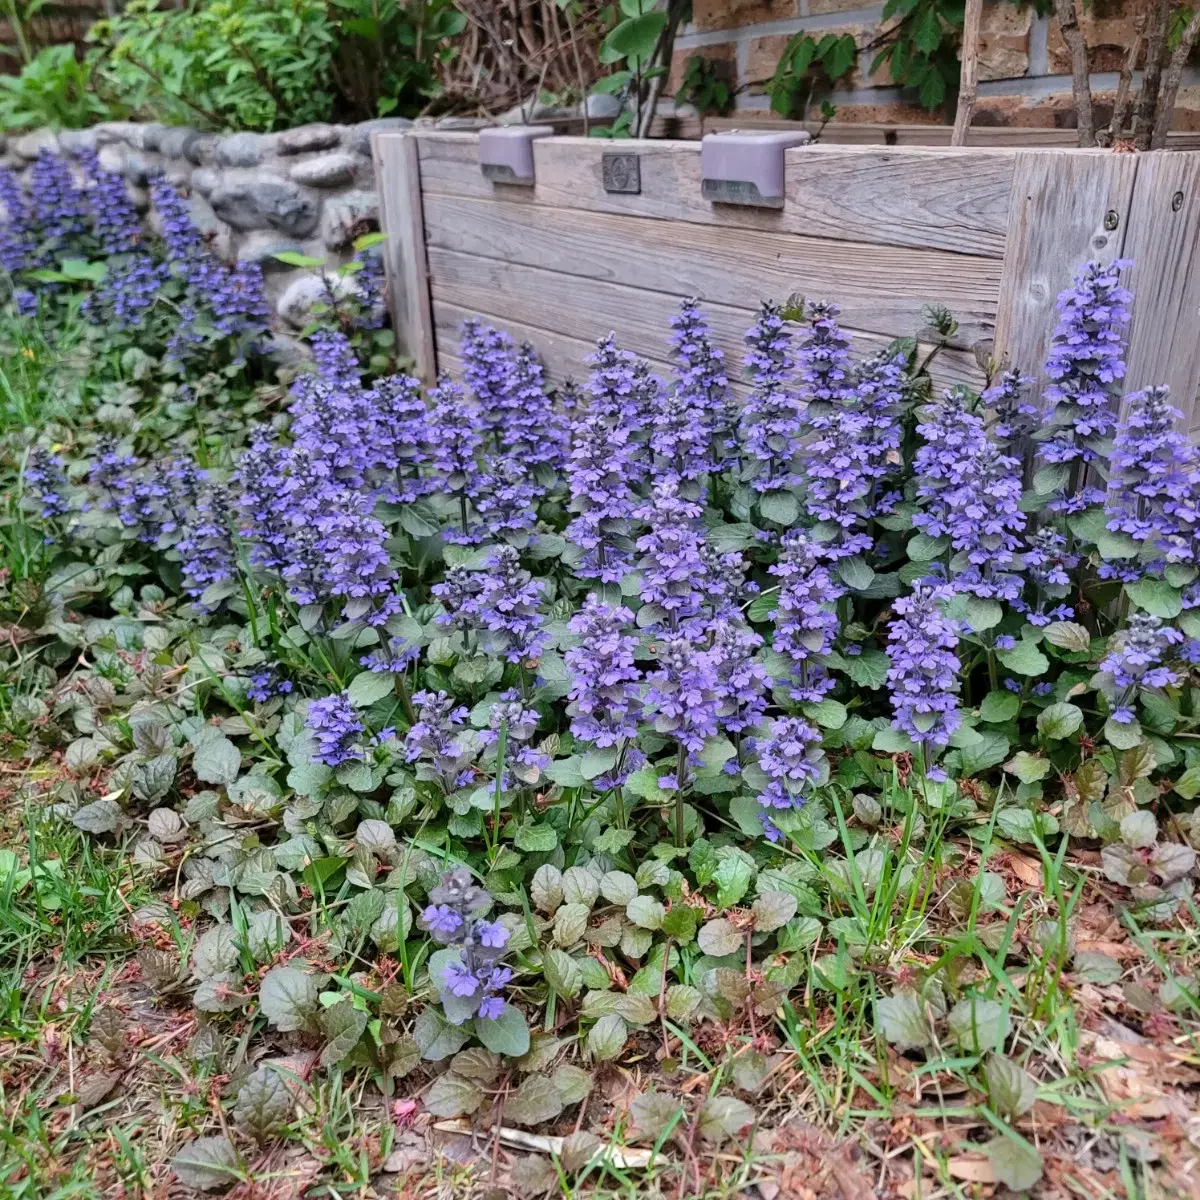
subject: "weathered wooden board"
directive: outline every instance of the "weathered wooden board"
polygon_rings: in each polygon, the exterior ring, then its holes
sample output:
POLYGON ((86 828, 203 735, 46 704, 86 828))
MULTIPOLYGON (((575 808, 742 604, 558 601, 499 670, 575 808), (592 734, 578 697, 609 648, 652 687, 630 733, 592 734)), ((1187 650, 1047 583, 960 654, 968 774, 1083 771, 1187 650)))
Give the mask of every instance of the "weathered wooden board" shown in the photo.
POLYGON ((1195 401, 1200 380, 1200 155, 1160 151, 1139 156, 1131 217, 1122 254, 1133 262, 1128 281, 1135 297, 1126 383, 1129 392, 1159 383, 1169 385, 1173 403, 1190 418, 1189 425, 1194 429, 1200 421, 1195 401))
POLYGON ((378 188, 381 199, 381 223, 389 235, 384 246, 385 269, 389 280, 393 325, 401 344, 413 358, 417 375, 427 382, 435 376, 437 367, 428 282, 419 161, 415 138, 402 134, 374 134, 373 145, 378 188))
POLYGON ((491 183, 480 174, 475 135, 419 133, 422 186, 427 192, 582 210, 716 225, 733 230, 765 230, 883 245, 934 249, 999 258, 1004 252, 1015 159, 1014 151, 901 149, 856 147, 804 147, 786 151, 785 208, 774 210, 714 204, 701 197, 700 143, 671 141, 615 143, 583 138, 547 138, 534 143, 536 182, 531 188, 491 183), (642 188, 639 194, 609 194, 603 187, 602 157, 613 152, 638 155, 642 188))
MULTIPOLYGON (((428 250, 433 298, 464 310, 513 321, 533 330, 571 339, 592 348, 596 339, 613 331, 620 346, 649 359, 664 359, 670 320, 678 310, 676 296, 637 287, 581 278, 432 247, 428 250)), ((715 342, 725 353, 732 377, 739 377, 744 334, 756 318, 753 309, 709 302, 705 308, 715 342)), ((946 349, 935 361, 932 374, 938 387, 963 382, 977 386, 983 377, 971 352, 946 349)), ((847 329, 856 354, 865 355, 884 348, 891 339, 885 336, 847 329)), ((439 354, 448 350, 439 333, 439 354)), ((528 337, 540 349, 536 333, 528 337)))
POLYGON ((961 323, 954 344, 964 349, 993 339, 1001 263, 987 257, 866 245, 777 232, 741 230, 735 239, 719 228, 687 222, 649 221, 623 214, 597 213, 430 193, 425 196, 425 226, 429 246, 649 290, 747 308, 760 298, 783 300, 797 292, 812 299, 835 299, 848 326, 888 336, 911 335, 923 325, 922 309, 930 300, 944 303, 961 323))
POLYGON ((1033 395, 1041 396, 1046 381, 1042 370, 1046 349, 1057 322, 1056 301, 1081 264, 1094 260, 1107 262, 1120 258, 1130 217, 1139 156, 1101 152, 1025 151, 1017 153, 1009 229, 996 323, 996 357, 1035 379, 1033 395))

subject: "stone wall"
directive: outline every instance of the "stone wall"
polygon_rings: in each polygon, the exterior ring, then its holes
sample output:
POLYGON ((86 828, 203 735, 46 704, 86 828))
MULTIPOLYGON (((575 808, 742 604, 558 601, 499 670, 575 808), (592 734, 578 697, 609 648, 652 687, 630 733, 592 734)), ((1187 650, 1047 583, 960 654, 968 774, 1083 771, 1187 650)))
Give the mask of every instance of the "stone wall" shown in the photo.
MULTIPOLYGON (((349 126, 314 124, 272 134, 238 133, 220 135, 155 124, 109 123, 74 131, 39 130, 0 141, 0 164, 24 171, 42 147, 70 150, 86 147, 96 149, 102 166, 124 176, 131 198, 153 228, 155 216, 149 208, 148 181, 158 174, 188 192, 195 224, 210 240, 214 251, 226 261, 256 261, 264 268, 268 297, 284 329, 306 325, 311 306, 321 300, 325 289, 318 270, 290 267, 273 256, 289 251, 324 260, 331 270, 350 259, 354 238, 379 227, 379 204, 369 136, 376 130, 406 128, 411 121, 387 118, 349 126)), ((338 281, 341 286, 354 286, 349 279, 338 281)))
MULTIPOLYGON (((693 21, 677 38, 667 94, 675 94, 686 60, 697 54, 709 59, 738 87, 737 112, 748 120, 772 114, 763 85, 770 78, 790 37, 802 30, 814 36, 852 34, 864 49, 882 30, 882 4, 863 0, 693 0, 693 21)), ((1003 0, 985 0, 980 51, 980 87, 974 125, 1071 128, 1075 124, 1068 53, 1055 19, 1003 0)), ((886 67, 873 74, 869 71, 876 51, 862 49, 855 71, 827 97, 838 107, 837 121, 892 123, 942 123, 953 120, 953 110, 931 112, 919 106, 911 91, 894 86, 886 67)), ((1092 0, 1081 11, 1081 22, 1091 53, 1092 84, 1099 122, 1109 120, 1121 62, 1133 35, 1133 18, 1147 0, 1092 0)), ((1174 127, 1183 130, 1200 130, 1200 74, 1194 66, 1187 69, 1178 97, 1174 127)))

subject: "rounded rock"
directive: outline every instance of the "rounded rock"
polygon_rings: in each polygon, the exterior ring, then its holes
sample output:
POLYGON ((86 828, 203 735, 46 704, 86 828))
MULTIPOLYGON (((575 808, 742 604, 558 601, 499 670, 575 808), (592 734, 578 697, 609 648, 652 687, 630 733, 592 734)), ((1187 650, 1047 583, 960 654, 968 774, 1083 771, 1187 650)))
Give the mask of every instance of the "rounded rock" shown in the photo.
POLYGON ((267 177, 224 181, 211 193, 210 200, 217 215, 237 229, 246 231, 271 227, 293 237, 305 237, 316 228, 320 211, 318 200, 294 183, 275 177, 267 177))
POLYGON ((214 135, 197 132, 192 132, 184 142, 183 149, 184 156, 196 166, 207 165, 213 161, 218 140, 214 135))
POLYGON ((277 149, 280 155, 290 155, 330 149, 338 145, 341 139, 341 130, 336 126, 320 123, 314 123, 284 131, 279 136, 277 149))
POLYGON ((59 134, 59 143, 63 150, 75 156, 82 151, 91 151, 96 149, 97 139, 94 131, 90 129, 81 129, 79 130, 62 130, 59 134))
POLYGON ((343 152, 334 152, 296 163, 289 171, 289 178, 294 182, 305 185, 326 188, 337 187, 353 181, 360 162, 353 155, 343 152))
POLYGON ((266 272, 281 272, 295 270, 295 266, 279 261, 275 256, 282 253, 299 254, 322 259, 321 247, 317 246, 315 254, 312 246, 302 241, 285 237, 273 230, 254 230, 242 238, 237 249, 237 261, 242 262, 255 262, 260 264, 266 272))
POLYGON ((321 233, 325 246, 331 250, 341 250, 347 248, 356 237, 377 227, 379 218, 379 200, 377 191, 350 191, 343 195, 331 198, 327 201, 322 219, 321 233))
POLYGON ((313 310, 316 306, 328 303, 330 290, 336 299, 361 295, 361 290, 352 277, 330 274, 323 278, 315 274, 305 274, 299 276, 287 285, 277 301, 276 310, 280 318, 295 328, 302 328, 309 323, 313 310))
POLYGON ((224 136, 216 143, 215 160, 218 165, 228 167, 254 167, 260 165, 266 151, 266 140, 262 134, 244 132, 224 136))
POLYGON ((370 157, 372 153, 371 142, 371 134, 378 132, 400 132, 413 127, 413 121, 406 118, 377 118, 357 124, 346 129, 344 139, 346 148, 365 157, 370 157))
POLYGON ((11 144, 10 149, 16 156, 27 161, 32 161, 43 149, 58 150, 58 139, 55 133, 49 129, 38 129, 15 138, 11 144))
POLYGON ((220 176, 218 172, 208 167, 198 167, 193 170, 191 179, 192 187, 203 196, 208 197, 216 190, 220 183, 220 176))
POLYGON ((158 148, 160 153, 169 158, 180 158, 185 157, 186 148, 189 141, 197 135, 197 131, 187 126, 176 126, 162 129, 158 139, 158 148))

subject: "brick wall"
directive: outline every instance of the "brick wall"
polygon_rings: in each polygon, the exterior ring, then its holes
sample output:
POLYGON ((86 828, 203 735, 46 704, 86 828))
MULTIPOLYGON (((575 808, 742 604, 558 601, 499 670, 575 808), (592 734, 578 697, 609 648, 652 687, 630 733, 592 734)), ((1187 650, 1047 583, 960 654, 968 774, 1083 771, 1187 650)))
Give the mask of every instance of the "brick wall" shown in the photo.
MULTIPOLYGON (((860 48, 868 45, 881 29, 882 4, 859 0, 693 0, 693 21, 677 38, 668 93, 674 95, 687 58, 699 54, 713 61, 737 84, 736 113, 747 121, 772 115, 763 84, 769 79, 790 36, 804 30, 818 39, 826 33, 853 33, 860 48)), ((980 93, 973 124, 1064 128, 1074 126, 1069 57, 1056 21, 1002 0, 985 0, 980 52, 980 93)), ((873 52, 863 51, 853 72, 827 98, 838 107, 838 121, 893 123, 945 123, 953 120, 953 110, 929 112, 920 106, 910 91, 894 86, 885 68, 870 75, 873 52)), ((1146 0, 1092 0, 1081 20, 1091 52, 1092 84, 1099 122, 1108 121, 1121 60, 1132 37, 1133 14, 1146 0)), ((1175 129, 1200 131, 1200 70, 1193 64, 1184 76, 1175 114, 1175 129)))

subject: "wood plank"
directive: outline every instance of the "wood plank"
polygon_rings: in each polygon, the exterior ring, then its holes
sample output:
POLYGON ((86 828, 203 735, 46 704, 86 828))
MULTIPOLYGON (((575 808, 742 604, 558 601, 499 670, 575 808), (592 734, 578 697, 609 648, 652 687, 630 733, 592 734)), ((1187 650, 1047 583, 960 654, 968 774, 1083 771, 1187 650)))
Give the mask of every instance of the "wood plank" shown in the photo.
POLYGON ((1123 254, 1133 262, 1128 284, 1135 296, 1128 354, 1127 392, 1158 384, 1169 385, 1173 403, 1184 413, 1186 429, 1200 421, 1195 399, 1200 381, 1200 156, 1157 151, 1138 156, 1138 170, 1123 254))
POLYGON ((996 356, 1034 378, 1034 395, 1040 397, 1046 384, 1043 369, 1047 346, 1057 323, 1056 300, 1082 264, 1095 259, 1106 263, 1121 257, 1140 155, 1110 153, 1031 151, 1018 153, 1013 187, 1012 212, 997 315, 996 356))
MULTIPOLYGON (((428 253, 433 299, 472 313, 486 314, 593 347, 597 338, 613 332, 621 346, 644 357, 664 360, 670 319, 677 311, 677 298, 669 294, 598 280, 591 280, 433 247, 428 253)), ((715 343, 724 351, 731 378, 739 378, 744 334, 756 318, 753 309, 710 301, 705 307, 715 343)), ((935 358, 932 374, 938 388, 962 382, 977 387, 983 379, 972 353, 950 349, 935 358)), ((847 329, 857 355, 866 355, 887 347, 890 337, 847 329)))
POLYGON ((430 246, 661 292, 676 298, 694 295, 705 301, 745 307, 758 298, 782 300, 795 293, 817 299, 837 300, 847 326, 894 337, 914 333, 923 325, 922 307, 931 300, 946 304, 961 324, 953 344, 966 349, 992 341, 1002 264, 986 257, 865 245, 783 233, 742 229, 735 238, 716 228, 685 222, 649 221, 624 214, 595 213, 428 193, 424 202, 426 234, 430 246))
POLYGON ((437 371, 436 347, 430 301, 421 191, 420 168, 416 140, 406 133, 377 133, 371 138, 381 207, 381 226, 388 234, 383 253, 393 325, 399 344, 412 358, 416 375, 426 382, 432 381, 437 371))
POLYGON ((422 186, 427 192, 597 212, 686 221, 734 230, 776 231, 880 245, 917 247, 998 258, 1003 256, 1016 153, 1004 150, 843 147, 802 147, 786 151, 785 207, 775 210, 712 204, 700 195, 700 148, 697 142, 643 141, 620 142, 619 152, 639 156, 641 194, 609 194, 603 189, 601 159, 616 143, 577 138, 546 138, 534 143, 536 183, 522 188, 490 183, 479 171, 474 135, 418 133, 422 186))
MULTIPOLYGON (((656 117, 656 129, 679 129, 664 136, 685 137, 736 129, 769 132, 805 130, 816 135, 819 129, 821 144, 841 145, 950 146, 952 127, 942 124, 893 124, 846 121, 820 122, 790 120, 759 111, 743 111, 728 117, 708 116, 702 119, 700 132, 693 133, 695 121, 687 117, 673 118, 669 112, 656 117)), ((973 125, 969 131, 967 145, 973 147, 1030 149, 1035 148, 1078 148, 1077 135, 1074 129, 1065 128, 973 125)), ((1200 150, 1200 134, 1193 131, 1171 131, 1168 135, 1168 150, 1200 150)))

